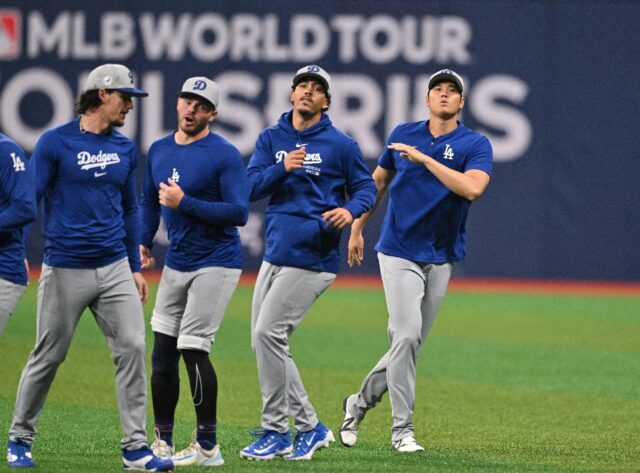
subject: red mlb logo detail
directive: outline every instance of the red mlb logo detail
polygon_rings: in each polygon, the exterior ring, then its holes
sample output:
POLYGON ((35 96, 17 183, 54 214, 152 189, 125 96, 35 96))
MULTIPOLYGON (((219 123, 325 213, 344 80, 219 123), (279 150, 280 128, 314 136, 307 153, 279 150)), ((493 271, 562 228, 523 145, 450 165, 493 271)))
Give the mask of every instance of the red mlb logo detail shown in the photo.
POLYGON ((21 52, 21 13, 16 10, 0 10, 0 60, 12 60, 18 58, 21 52))

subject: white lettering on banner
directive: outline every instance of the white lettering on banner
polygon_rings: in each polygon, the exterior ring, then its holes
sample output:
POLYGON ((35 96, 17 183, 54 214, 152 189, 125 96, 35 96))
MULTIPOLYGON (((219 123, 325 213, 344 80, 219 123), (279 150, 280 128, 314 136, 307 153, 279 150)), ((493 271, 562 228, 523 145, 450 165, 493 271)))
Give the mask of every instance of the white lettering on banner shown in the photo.
POLYGON ((100 35, 99 42, 95 43, 90 42, 86 39, 86 35, 90 28, 87 24, 85 12, 64 12, 59 14, 49 26, 41 12, 35 11, 30 13, 28 17, 27 40, 27 54, 29 58, 37 58, 44 54, 54 54, 61 59, 126 59, 134 53, 137 45, 135 35, 135 21, 130 14, 123 12, 106 12, 100 16, 100 35))
POLYGON ((383 105, 383 92, 375 81, 368 76, 357 74, 345 74, 334 77, 332 81, 335 85, 334 92, 332 96, 331 115, 336 125, 356 140, 365 156, 374 156, 379 155, 383 142, 375 132, 375 127, 384 112, 383 105), (347 107, 353 101, 357 102, 357 107, 347 107))
POLYGON ((493 148, 495 161, 506 162, 516 160, 526 152, 530 145, 533 135, 533 130, 528 117, 518 110, 507 104, 522 104, 528 95, 528 85, 521 80, 512 76, 502 75, 492 75, 477 81, 469 98, 469 104, 475 118, 481 123, 495 130, 500 130, 502 134, 495 134, 488 130, 479 130, 490 138, 493 148))
POLYGON ((236 97, 242 97, 248 100, 255 100, 265 90, 261 78, 249 73, 238 71, 229 71, 216 77, 215 80, 219 86, 220 94, 220 102, 224 108, 222 123, 231 125, 232 129, 224 133, 238 148, 242 154, 250 154, 253 150, 257 136, 266 125, 260 110, 248 102, 238 100, 236 97))
POLYGON ((35 147, 35 143, 48 128, 68 120, 73 114, 73 107, 74 97, 71 89, 64 78, 56 72, 45 68, 29 68, 21 71, 9 79, 0 94, 0 124, 4 133, 31 150, 35 147), (20 107, 24 97, 34 92, 38 92, 46 96, 50 100, 52 107, 52 115, 44 125, 34 128, 23 121, 20 107))
MULTIPOLYGON (((333 74, 334 87, 330 115, 336 125, 357 140, 365 158, 377 159, 391 128, 401 122, 425 119, 428 115, 424 102, 427 74, 415 76, 396 74, 390 76, 385 84, 380 84, 366 74, 333 74), (384 127, 384 133, 379 132, 381 123, 384 127)), ((257 137, 263 128, 275 122, 279 115, 290 108, 291 73, 275 73, 265 77, 239 70, 230 70, 214 78, 220 87, 220 115, 215 125, 245 155, 252 154, 257 137), (266 95, 266 106, 257 106, 256 101, 266 95)), ((33 68, 23 70, 13 76, 0 91, 0 127, 28 150, 32 150, 38 139, 46 129, 69 120, 73 117, 73 92, 62 75, 49 69, 33 68), (23 100, 34 91, 43 94, 51 102, 52 116, 44 126, 35 128, 24 122, 20 111, 23 100)), ((524 104, 529 92, 527 84, 517 77, 506 75, 492 75, 478 79, 472 84, 467 80, 467 104, 463 113, 474 118, 477 129, 489 137, 494 148, 495 162, 515 161, 526 153, 533 138, 533 129, 529 119, 517 106, 524 104)), ((175 105, 173 101, 166 103, 162 100, 141 100, 136 108, 130 113, 122 130, 124 134, 135 138, 140 124, 140 141, 143 153, 156 140, 172 131, 164 128, 165 110, 172 110, 175 105)), ((164 73, 157 71, 151 71, 138 76, 141 87, 155 97, 174 96, 165 92, 164 73)), ((86 73, 78 77, 78 84, 83 84, 86 73)))
POLYGON ((468 64, 472 60, 468 49, 472 34, 468 20, 458 16, 405 16, 401 18, 382 14, 366 17, 361 15, 337 14, 329 18, 308 14, 294 14, 286 21, 276 14, 235 13, 226 17, 216 13, 160 13, 142 12, 137 17, 127 12, 104 12, 99 17, 99 24, 87 24, 88 12, 63 11, 51 19, 45 18, 42 12, 35 10, 28 13, 26 41, 28 58, 35 58, 50 54, 62 59, 114 59, 125 60, 134 55, 139 43, 147 60, 161 60, 180 61, 190 57, 202 61, 215 61, 225 57, 234 62, 317 62, 327 54, 335 40, 338 60, 343 63, 350 63, 360 58, 376 64, 387 64, 400 59, 410 64, 423 65, 428 62, 443 64, 468 64), (99 37, 91 41, 87 37, 94 38, 94 31, 99 31, 99 37))
POLYGON ((124 60, 130 57, 134 53, 137 44, 135 36, 135 22, 130 14, 122 12, 107 12, 102 15, 101 28, 101 56, 106 59, 124 60))
POLYGON ((184 58, 186 50, 187 36, 191 27, 191 15, 187 14, 181 15, 176 26, 174 22, 174 15, 167 13, 161 14, 156 23, 155 14, 149 13, 143 13, 140 17, 140 25, 143 44, 147 59, 152 61, 161 59, 165 54, 167 59, 177 61, 184 58))

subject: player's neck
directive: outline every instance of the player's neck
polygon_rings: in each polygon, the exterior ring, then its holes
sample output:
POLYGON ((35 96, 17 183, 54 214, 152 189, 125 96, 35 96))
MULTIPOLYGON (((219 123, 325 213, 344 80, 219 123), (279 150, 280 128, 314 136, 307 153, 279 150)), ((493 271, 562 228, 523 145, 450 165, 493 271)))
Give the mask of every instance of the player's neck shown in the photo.
POLYGON ((83 133, 88 132, 96 134, 104 134, 109 132, 112 128, 112 124, 104 117, 97 111, 89 111, 84 114, 80 115, 80 121, 79 125, 80 129, 83 133))
POLYGON ((298 131, 303 131, 308 128, 314 125, 320 121, 322 117, 322 113, 320 112, 310 116, 303 115, 294 109, 292 115, 291 119, 293 128, 298 131))
POLYGON ((174 136, 174 140, 177 144, 182 145, 186 145, 200 140, 206 137, 210 133, 210 129, 207 127, 199 132, 198 134, 194 135, 190 135, 179 129, 175 132, 174 136))
POLYGON ((448 118, 444 118, 435 116, 431 116, 428 123, 429 132, 430 132, 432 136, 436 137, 447 134, 451 132, 457 128, 458 124, 457 120, 458 116, 457 113, 454 117, 448 118))

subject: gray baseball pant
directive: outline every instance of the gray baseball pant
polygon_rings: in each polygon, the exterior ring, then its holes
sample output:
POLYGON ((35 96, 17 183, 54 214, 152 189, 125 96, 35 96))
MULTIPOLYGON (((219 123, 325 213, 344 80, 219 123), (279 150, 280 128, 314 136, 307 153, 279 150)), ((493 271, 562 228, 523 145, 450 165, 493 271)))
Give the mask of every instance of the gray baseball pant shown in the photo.
POLYGON ((127 260, 123 260, 95 269, 74 269, 43 266, 38 289, 36 344, 23 371, 19 384, 15 409, 9 436, 14 441, 19 440, 32 444, 37 431, 36 424, 57 370, 66 356, 76 327, 84 310, 89 307, 112 352, 112 359, 116 366, 115 380, 120 419, 124 435, 121 441, 121 448, 133 450, 147 445, 146 426, 147 391, 145 357, 145 332, 142 305, 127 260))
POLYGON ((256 282, 252 305, 252 346, 256 354, 260 387, 263 401, 262 420, 262 428, 285 433, 289 431, 288 420, 289 413, 293 417, 295 430, 304 432, 314 428, 318 422, 318 418, 305 390, 297 367, 290 354, 288 339, 301 322, 308 310, 315 301, 334 281, 336 274, 283 266, 275 266, 263 260, 256 282))
POLYGON ((415 401, 416 359, 435 318, 446 291, 452 270, 451 263, 437 264, 423 264, 400 258, 378 253, 381 274, 383 282, 389 316, 388 333, 390 348, 365 378, 360 388, 354 408, 357 412, 350 412, 358 419, 362 419, 367 411, 379 403, 385 392, 389 391, 393 419, 392 434, 392 442, 414 434, 413 415, 415 401))
POLYGON ((164 266, 156 298, 156 302, 151 321, 153 331, 177 338, 177 348, 199 350, 209 353, 231 298, 238 284, 241 274, 241 269, 218 267, 207 267, 191 272, 182 272, 164 266))
POLYGON ((0 335, 2 334, 9 318, 15 309, 19 299, 25 290, 27 286, 20 285, 4 279, 0 279, 0 335))

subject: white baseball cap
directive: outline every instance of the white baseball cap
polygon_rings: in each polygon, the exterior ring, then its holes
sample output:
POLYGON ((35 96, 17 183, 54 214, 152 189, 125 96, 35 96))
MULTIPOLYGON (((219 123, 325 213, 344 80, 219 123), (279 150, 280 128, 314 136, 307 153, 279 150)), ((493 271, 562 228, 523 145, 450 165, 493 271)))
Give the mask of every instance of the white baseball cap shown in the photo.
POLYGON ((205 77, 191 77, 184 82, 181 90, 180 95, 186 94, 195 95, 203 98, 213 105, 213 107, 217 110, 219 101, 219 88, 217 83, 205 77))
POLYGON ((135 96, 144 97, 148 96, 148 93, 140 89, 135 88, 131 71, 125 66, 118 64, 104 64, 92 70, 87 78, 83 92, 91 90, 102 89, 117 90, 135 96))
POLYGON ((331 79, 329 74, 325 70, 320 67, 316 65, 309 65, 301 68, 297 71, 294 77, 293 82, 294 87, 298 85, 303 79, 311 78, 318 81, 324 85, 326 92, 329 92, 331 79))
POLYGON ((462 77, 451 69, 442 69, 431 76, 429 80, 428 86, 428 90, 430 90, 436 85, 440 82, 445 81, 450 81, 454 83, 458 88, 460 93, 462 94, 464 89, 464 83, 462 77))

